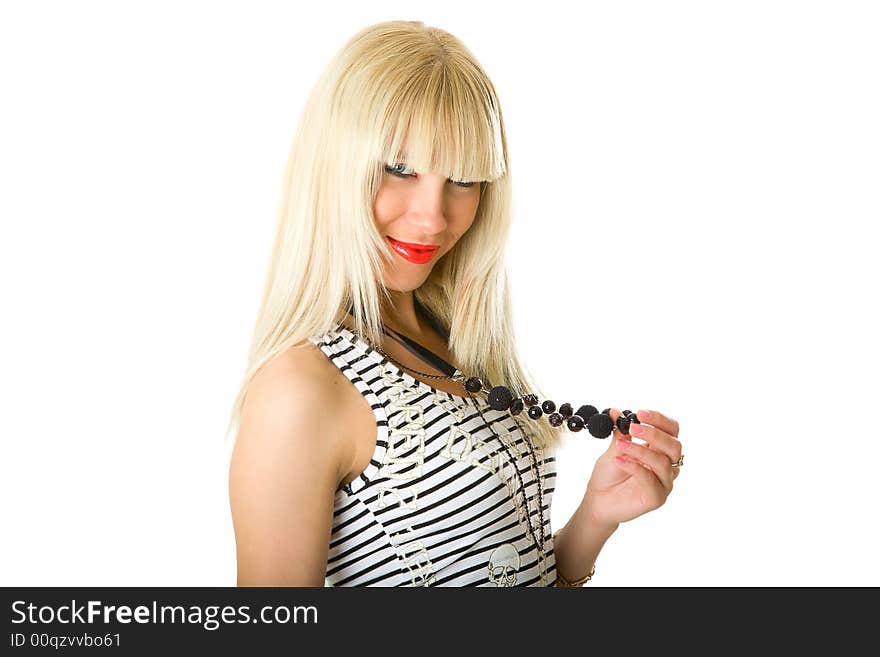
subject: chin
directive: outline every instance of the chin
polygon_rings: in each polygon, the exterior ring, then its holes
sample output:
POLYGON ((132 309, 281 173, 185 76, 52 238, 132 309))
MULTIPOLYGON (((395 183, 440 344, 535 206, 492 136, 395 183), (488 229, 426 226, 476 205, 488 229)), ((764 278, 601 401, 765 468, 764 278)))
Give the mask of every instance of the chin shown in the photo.
POLYGON ((415 277, 413 276, 407 276, 398 271, 391 274, 384 273, 383 277, 383 283, 388 290, 400 292, 410 292, 420 287, 426 281, 432 270, 425 271, 424 275, 415 277))
POLYGON ((428 278, 426 277, 417 281, 409 281, 405 282, 396 280, 386 281, 385 286, 388 290, 399 292, 411 292, 419 288, 425 281, 428 278))

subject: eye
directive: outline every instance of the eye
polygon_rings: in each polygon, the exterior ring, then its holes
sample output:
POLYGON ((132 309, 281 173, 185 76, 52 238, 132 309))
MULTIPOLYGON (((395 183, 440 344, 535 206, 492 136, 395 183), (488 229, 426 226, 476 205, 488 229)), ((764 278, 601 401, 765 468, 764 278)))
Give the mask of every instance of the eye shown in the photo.
MULTIPOLYGON (((396 163, 392 165, 386 164, 384 167, 385 171, 400 178, 408 178, 413 176, 416 174, 403 163, 396 163)), ((471 188, 476 184, 475 182, 455 181, 450 179, 447 181, 463 188, 471 188)))
POLYGON ((400 167, 401 168, 407 169, 406 165, 402 163, 396 163, 392 165, 385 165, 385 170, 393 175, 404 178, 409 177, 415 173, 413 172, 407 173, 399 171, 400 167))

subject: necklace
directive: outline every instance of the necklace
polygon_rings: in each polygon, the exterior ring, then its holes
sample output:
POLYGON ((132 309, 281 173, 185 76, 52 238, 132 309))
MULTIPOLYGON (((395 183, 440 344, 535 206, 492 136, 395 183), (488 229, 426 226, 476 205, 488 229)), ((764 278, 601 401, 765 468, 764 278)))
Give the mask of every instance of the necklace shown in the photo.
MULTIPOLYGON (((485 384, 479 377, 465 375, 438 356, 414 341, 388 327, 383 323, 383 332, 399 342, 418 357, 444 373, 440 375, 423 373, 399 363, 375 346, 376 350, 400 367, 430 379, 446 379, 463 382, 467 393, 488 392, 488 405, 495 410, 509 412, 514 418, 524 410, 530 419, 538 421, 545 413, 551 426, 558 427, 565 423, 568 429, 575 433, 585 429, 595 438, 604 439, 611 435, 615 426, 625 435, 629 434, 630 423, 641 423, 635 413, 628 409, 623 410, 615 422, 610 416, 610 407, 600 411, 591 404, 583 404, 575 412, 571 403, 564 403, 557 407, 554 401, 547 399, 542 402, 533 393, 515 395, 509 386, 485 384)), ((414 307, 448 343, 449 333, 436 317, 414 297, 414 307)), ((349 304, 348 313, 353 315, 353 308, 349 304)))
MULTIPOLYGON (((522 497, 530 537, 536 546, 541 567, 541 581, 546 584, 545 544, 542 478, 533 447, 516 417, 527 407, 527 416, 537 422, 545 413, 552 427, 561 426, 564 421, 571 432, 578 432, 585 428, 596 438, 604 439, 611 435, 615 426, 624 434, 629 434, 630 423, 640 423, 638 417, 630 410, 623 410, 615 422, 610 416, 610 407, 600 411, 591 404, 581 405, 575 413, 571 404, 565 403, 557 408, 555 402, 548 399, 539 404, 539 398, 532 393, 515 395, 510 387, 500 385, 494 386, 475 376, 467 376, 443 359, 415 341, 389 327, 382 322, 383 333, 398 342, 419 358, 445 374, 440 375, 421 372, 409 367, 393 358, 378 346, 366 340, 374 350, 402 369, 429 379, 441 379, 462 382, 469 398, 483 421, 507 455, 514 470, 522 497), (529 466, 536 484, 539 516, 539 533, 534 530, 528 503, 529 499, 516 460, 505 443, 486 419, 472 393, 488 392, 487 400, 490 407, 498 411, 508 411, 526 442, 530 460, 529 466)), ((449 333, 441 323, 414 297, 414 307, 448 343, 449 333)), ((519 513, 520 509, 516 493, 512 497, 519 513)), ((353 308, 349 304, 348 313, 353 315, 353 308)))
MULTIPOLYGON (((534 449, 518 421, 513 419, 526 442, 530 469, 537 492, 538 520, 538 532, 534 528, 529 507, 529 498, 516 460, 507 445, 495 431, 493 426, 486 419, 481 408, 474 398, 472 393, 480 390, 472 390, 466 386, 467 395, 478 412, 484 424, 494 436, 506 455, 513 468, 519 488, 519 493, 514 493, 514 502, 520 514, 525 515, 529 534, 538 552, 542 583, 547 583, 546 567, 543 498, 542 491, 543 485, 541 472, 534 449), (522 507, 517 502, 518 494, 522 494, 522 507)), ((433 379, 445 379, 465 382, 465 376, 456 368, 429 350, 418 343, 392 329, 383 323, 383 332, 407 348, 413 353, 438 369, 448 373, 443 375, 429 374, 415 370, 399 362, 376 345, 370 345, 380 354, 398 366, 416 374, 433 379)), ((439 324, 434 324, 436 330, 448 340, 448 336, 439 324)))

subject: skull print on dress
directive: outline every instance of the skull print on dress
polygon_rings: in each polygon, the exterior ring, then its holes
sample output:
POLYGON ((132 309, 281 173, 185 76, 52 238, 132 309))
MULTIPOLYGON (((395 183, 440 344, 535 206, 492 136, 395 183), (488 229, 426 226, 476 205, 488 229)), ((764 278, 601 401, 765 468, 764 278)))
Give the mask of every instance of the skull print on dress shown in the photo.
POLYGON ((488 566, 489 578, 497 587, 511 587, 516 585, 517 581, 517 576, 520 566, 520 556, 518 552, 512 544, 507 543, 498 547, 490 554, 488 566))

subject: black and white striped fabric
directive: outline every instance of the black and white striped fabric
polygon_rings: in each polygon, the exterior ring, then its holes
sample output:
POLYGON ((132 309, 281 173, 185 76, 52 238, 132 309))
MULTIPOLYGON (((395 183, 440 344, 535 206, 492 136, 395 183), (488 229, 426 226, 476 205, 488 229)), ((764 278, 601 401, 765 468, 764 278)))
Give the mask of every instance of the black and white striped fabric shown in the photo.
POLYGON ((484 391, 470 399, 435 389, 397 367, 342 325, 313 341, 359 390, 373 409, 377 427, 376 444, 370 464, 360 476, 336 493, 325 581, 326 586, 552 586, 556 577, 550 522, 550 510, 556 477, 555 453, 532 448, 523 431, 531 420, 489 408, 484 391), (544 545, 538 550, 527 527, 527 513, 540 542, 539 484, 543 509, 544 545), (506 451, 485 424, 489 422, 507 447, 506 451), (529 449, 535 454, 539 472, 535 473, 529 449), (517 477, 511 457, 516 460, 517 477))

